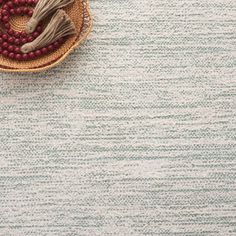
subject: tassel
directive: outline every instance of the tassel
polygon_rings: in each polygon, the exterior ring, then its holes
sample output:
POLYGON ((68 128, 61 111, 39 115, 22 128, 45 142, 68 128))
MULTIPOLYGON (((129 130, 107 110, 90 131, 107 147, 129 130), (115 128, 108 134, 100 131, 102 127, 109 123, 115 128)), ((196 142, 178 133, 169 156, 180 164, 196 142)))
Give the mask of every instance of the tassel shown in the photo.
POLYGON ((34 12, 31 18, 27 24, 26 27, 26 32, 28 33, 32 33, 35 29, 40 21, 44 19, 48 16, 52 14, 57 10, 64 7, 69 4, 75 1, 73 0, 39 0, 34 10, 34 12))
POLYGON ((61 38, 69 35, 76 34, 76 29, 74 24, 64 10, 58 10, 54 15, 48 25, 42 33, 33 41, 29 43, 24 44, 21 48, 22 53, 28 53, 35 50, 46 46, 56 41, 61 38))

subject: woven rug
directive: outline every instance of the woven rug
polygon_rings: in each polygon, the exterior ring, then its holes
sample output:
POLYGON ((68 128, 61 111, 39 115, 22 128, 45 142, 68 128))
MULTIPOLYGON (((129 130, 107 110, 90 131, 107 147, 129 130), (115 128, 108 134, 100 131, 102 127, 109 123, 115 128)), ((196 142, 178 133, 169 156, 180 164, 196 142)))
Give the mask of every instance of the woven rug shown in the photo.
POLYGON ((94 29, 88 40, 59 66, 44 73, 26 74, 1 73, 0 78, 0 236, 137 236, 141 235, 174 236, 236 236, 236 124, 235 119, 236 95, 236 0, 128 0, 124 1, 108 0, 91 0, 91 7, 94 18, 94 29))

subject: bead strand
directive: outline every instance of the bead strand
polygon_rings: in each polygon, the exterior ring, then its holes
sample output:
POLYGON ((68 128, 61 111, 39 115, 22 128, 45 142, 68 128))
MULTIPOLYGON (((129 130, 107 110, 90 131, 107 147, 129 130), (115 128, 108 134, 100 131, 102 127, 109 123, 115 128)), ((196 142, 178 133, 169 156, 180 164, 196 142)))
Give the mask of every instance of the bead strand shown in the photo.
POLYGON ((0 4, 2 4, 2 7, 0 11, 0 20, 4 26, 5 32, 0 32, 0 54, 5 57, 19 61, 23 61, 35 59, 39 57, 47 54, 56 50, 65 40, 62 38, 51 44, 47 46, 29 53, 25 53, 25 54, 21 52, 21 46, 29 42, 31 42, 39 36, 43 32, 43 27, 39 25, 33 33, 29 34, 23 31, 19 32, 12 29, 9 22, 11 16, 18 15, 26 15, 30 17, 32 16, 33 12, 32 8, 37 4, 38 0, 14 0, 5 2, 5 4, 3 0, 0 0, 0 4))

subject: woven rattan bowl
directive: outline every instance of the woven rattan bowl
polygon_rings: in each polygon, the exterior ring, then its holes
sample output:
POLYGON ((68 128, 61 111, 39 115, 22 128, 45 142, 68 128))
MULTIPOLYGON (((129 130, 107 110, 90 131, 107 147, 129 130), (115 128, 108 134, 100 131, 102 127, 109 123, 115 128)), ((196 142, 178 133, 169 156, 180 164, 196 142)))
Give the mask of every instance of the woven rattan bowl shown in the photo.
MULTIPOLYGON (((90 33, 92 25, 92 20, 89 8, 88 0, 76 0, 64 9, 70 17, 74 23, 77 29, 77 34, 69 37, 60 48, 55 51, 36 59, 28 61, 18 61, 6 58, 0 55, 0 71, 19 72, 31 72, 42 71, 53 67, 64 60, 69 54, 75 48, 80 45, 80 44, 87 36, 90 33)), ((24 29, 27 22, 28 22, 29 18, 21 16, 16 16, 9 21, 13 29, 20 31, 24 29)))

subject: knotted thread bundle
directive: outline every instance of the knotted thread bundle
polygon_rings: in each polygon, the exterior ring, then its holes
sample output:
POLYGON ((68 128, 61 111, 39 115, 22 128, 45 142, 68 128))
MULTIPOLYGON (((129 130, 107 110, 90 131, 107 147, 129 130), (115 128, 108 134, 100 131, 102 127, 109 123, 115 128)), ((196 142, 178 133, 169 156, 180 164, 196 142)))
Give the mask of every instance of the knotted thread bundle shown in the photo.
POLYGON ((66 6, 69 4, 74 2, 74 0, 39 0, 34 10, 34 12, 31 18, 27 24, 26 27, 26 32, 28 33, 32 33, 35 29, 40 21, 44 19, 48 16, 56 12, 57 10, 66 6))
POLYGON ((43 47, 49 45, 49 44, 54 42, 63 37, 74 34, 76 33, 76 29, 74 24, 66 13, 65 11, 60 9, 56 11, 56 12, 51 19, 51 20, 43 32, 33 41, 29 43, 24 44, 21 48, 22 53, 28 53, 35 50, 43 47))

